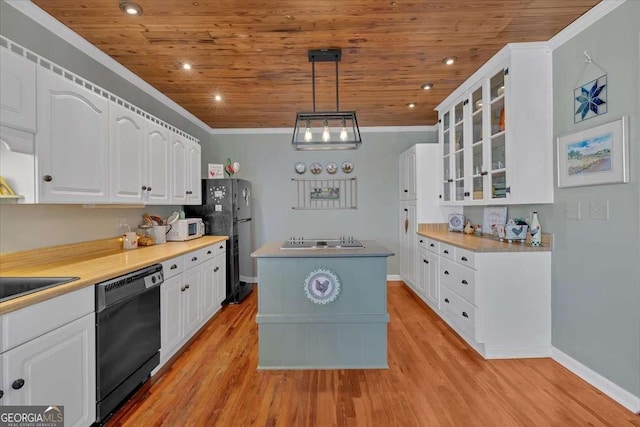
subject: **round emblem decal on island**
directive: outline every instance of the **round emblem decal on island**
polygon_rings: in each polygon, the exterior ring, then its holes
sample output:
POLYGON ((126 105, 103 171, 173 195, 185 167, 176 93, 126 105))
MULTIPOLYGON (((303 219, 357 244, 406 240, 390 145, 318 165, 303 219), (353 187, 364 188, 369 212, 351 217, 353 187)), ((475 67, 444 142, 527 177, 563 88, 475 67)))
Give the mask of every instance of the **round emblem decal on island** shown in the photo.
POLYGON ((325 268, 319 268, 310 272, 305 280, 304 287, 305 293, 308 299, 317 304, 325 304, 333 302, 339 295, 341 286, 340 281, 335 272, 325 268))

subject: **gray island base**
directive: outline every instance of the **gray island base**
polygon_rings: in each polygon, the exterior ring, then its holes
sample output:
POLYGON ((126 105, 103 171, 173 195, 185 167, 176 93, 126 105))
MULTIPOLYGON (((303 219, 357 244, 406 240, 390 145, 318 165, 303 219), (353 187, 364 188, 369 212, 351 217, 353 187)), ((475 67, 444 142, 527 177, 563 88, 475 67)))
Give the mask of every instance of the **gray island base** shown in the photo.
POLYGON ((292 369, 377 369, 388 368, 387 355, 387 325, 388 321, 386 284, 387 270, 387 257, 394 255, 375 241, 362 241, 365 247, 360 249, 338 249, 284 250, 280 249, 281 242, 270 242, 253 253, 252 257, 257 258, 258 274, 258 313, 256 317, 259 333, 259 370, 292 369))

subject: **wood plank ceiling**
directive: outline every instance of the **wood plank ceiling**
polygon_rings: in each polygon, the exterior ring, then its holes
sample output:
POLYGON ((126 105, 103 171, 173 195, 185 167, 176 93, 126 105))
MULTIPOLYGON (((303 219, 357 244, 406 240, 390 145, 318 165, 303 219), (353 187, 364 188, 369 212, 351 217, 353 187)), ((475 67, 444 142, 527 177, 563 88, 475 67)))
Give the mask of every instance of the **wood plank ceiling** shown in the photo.
MULTIPOLYGON (((599 0, 234 0, 138 0, 143 12, 142 16, 128 16, 120 11, 117 0, 33 0, 36 4, 172 99, 213 128, 293 127, 296 112, 312 110, 311 67, 307 55, 308 49, 341 48, 344 55, 339 65, 340 111, 356 110, 360 126, 405 126, 434 124, 438 118, 433 108, 508 42, 546 41, 596 4, 599 0), (450 55, 459 58, 454 65, 446 66, 441 61, 450 55), (434 88, 426 92, 419 87, 426 82, 434 83, 434 88), (180 67, 186 61, 194 66, 189 72, 180 67), (213 101, 214 94, 222 95, 222 102, 213 101), (418 103, 414 109, 406 108, 409 102, 418 103)), ((316 111, 335 111, 335 70, 333 62, 316 64, 316 111)))

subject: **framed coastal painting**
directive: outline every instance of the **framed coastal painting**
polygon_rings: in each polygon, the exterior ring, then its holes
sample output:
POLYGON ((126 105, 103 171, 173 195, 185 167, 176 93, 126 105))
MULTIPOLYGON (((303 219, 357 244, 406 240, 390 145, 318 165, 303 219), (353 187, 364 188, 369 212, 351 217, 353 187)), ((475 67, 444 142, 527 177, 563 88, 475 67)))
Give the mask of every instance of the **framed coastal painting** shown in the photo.
POLYGON ((618 120, 558 138, 557 145, 558 171, 558 188, 629 182, 628 117, 624 116, 618 120))

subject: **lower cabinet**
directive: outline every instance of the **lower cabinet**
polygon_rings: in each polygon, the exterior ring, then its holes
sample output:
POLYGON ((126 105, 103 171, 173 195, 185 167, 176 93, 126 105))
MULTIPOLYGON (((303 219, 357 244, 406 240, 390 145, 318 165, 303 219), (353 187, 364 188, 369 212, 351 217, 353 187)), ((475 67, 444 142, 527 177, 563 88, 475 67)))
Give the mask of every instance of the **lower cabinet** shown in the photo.
POLYGON ((485 358, 549 357, 551 348, 551 319, 550 296, 551 252, 474 252, 418 235, 418 284, 414 289, 419 296, 468 343, 485 358))
POLYGON ((220 308, 226 296, 225 258, 226 246, 223 242, 184 255, 164 262, 165 269, 165 279, 161 287, 161 366, 175 354, 220 308))
MULTIPOLYGON (((64 406, 64 414, 65 426, 90 426, 95 422, 96 394, 95 316, 92 303, 89 307, 90 313, 57 327, 52 326, 51 319, 68 318, 67 314, 78 308, 69 307, 61 300, 65 295, 60 297, 4 315, 2 319, 3 327, 20 328, 16 325, 27 318, 33 321, 23 329, 26 342, 9 349, 0 355, 2 366, 0 377, 2 388, 0 405, 27 405, 64 406), (44 320, 41 324, 51 330, 30 340, 31 333, 40 327, 38 318, 44 320), (56 302, 60 302, 59 306, 64 314, 52 314, 56 307, 56 302)), ((89 288, 91 296, 94 288, 89 288)))

